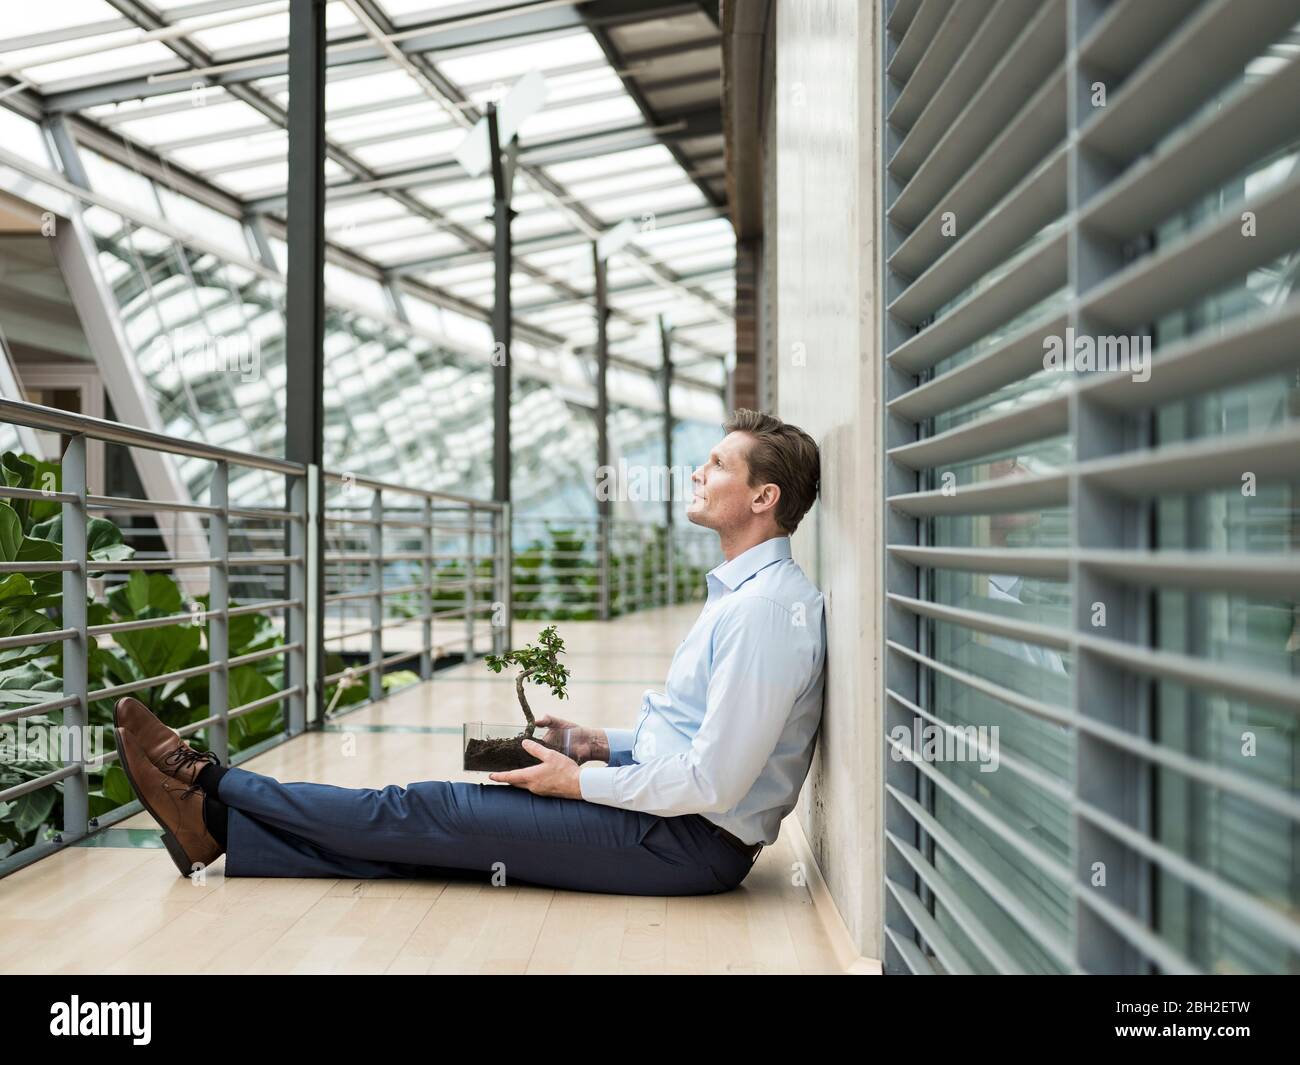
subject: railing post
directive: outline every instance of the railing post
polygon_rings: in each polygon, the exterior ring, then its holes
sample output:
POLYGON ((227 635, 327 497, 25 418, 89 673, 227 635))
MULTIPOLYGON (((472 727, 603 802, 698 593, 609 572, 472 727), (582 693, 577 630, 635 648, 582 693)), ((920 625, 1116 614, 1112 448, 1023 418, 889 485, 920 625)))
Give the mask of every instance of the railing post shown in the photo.
POLYGON ((608 516, 602 513, 597 515, 596 522, 597 573, 598 583, 598 615, 601 621, 609 621, 611 614, 611 575, 610 554, 611 542, 608 516))
POLYGON ((492 613, 493 627, 493 649, 495 654, 503 654, 511 649, 512 641, 513 595, 513 551, 511 505, 506 504, 494 513, 496 531, 494 568, 498 575, 498 606, 494 604, 492 613))
POLYGON ((476 527, 476 511, 473 505, 469 505, 467 509, 466 557, 465 568, 464 602, 465 628, 466 629, 464 660, 468 661, 474 657, 474 627, 476 606, 475 599, 476 566, 475 551, 476 527))
POLYGON ((288 598, 295 603, 287 611, 287 642, 300 645, 287 653, 285 660, 285 685, 289 690, 298 689, 287 701, 287 731, 289 736, 298 735, 306 729, 308 703, 318 679, 315 672, 319 658, 311 652, 317 629, 312 620, 309 590, 313 585, 311 553, 319 546, 314 533, 314 520, 310 502, 310 479, 316 467, 310 466, 305 474, 290 477, 289 508, 296 517, 289 524, 289 554, 297 559, 289 568, 288 598))
MULTIPOLYGON (((620 557, 619 574, 620 581, 619 608, 620 615, 631 613, 631 574, 627 556, 624 552, 620 557)), ((615 525, 616 540, 620 539, 623 534, 618 525, 615 525)), ((624 545, 620 544, 619 551, 623 550, 624 545)))
MULTIPOLYGON (((64 779, 63 842, 71 842, 86 835, 88 823, 88 781, 85 768, 88 717, 87 692, 88 685, 87 574, 86 438, 81 434, 71 436, 62 460, 62 491, 76 496, 76 501, 62 503, 62 559, 76 564, 76 569, 64 570, 62 581, 63 627, 76 630, 76 635, 63 643, 63 696, 77 698, 77 702, 63 710, 64 736, 70 727, 78 738, 72 745, 79 772, 64 779)), ((65 757, 64 765, 74 761, 65 757)))
POLYGON ((223 460, 215 462, 210 489, 210 504, 217 510, 209 518, 209 555, 212 560, 209 576, 208 646, 209 662, 219 664, 209 675, 209 714, 219 717, 208 729, 209 747, 224 764, 229 764, 229 666, 229 625, 227 612, 229 608, 229 464, 223 460))
POLYGON ((421 643, 422 649, 419 659, 419 673, 422 680, 431 680, 433 673, 432 647, 433 643, 433 623, 432 619, 433 605, 431 590, 433 578, 433 509, 431 497, 423 497, 421 535, 422 573, 420 601, 421 622, 421 643))
MULTIPOLYGON (((644 609, 647 598, 647 570, 646 563, 649 554, 646 550, 645 525, 639 521, 635 525, 636 531, 637 549, 635 555, 637 562, 637 573, 635 602, 637 611, 644 609)), ((652 597, 649 602, 653 605, 652 597)))
POLYGON ((373 593, 370 599, 370 655, 369 691, 371 702, 378 702, 383 696, 382 678, 384 601, 383 592, 383 492, 378 486, 373 491, 370 515, 369 536, 369 550, 373 593))
POLYGON ((667 569, 667 605, 672 606, 676 604, 677 597, 676 578, 676 559, 674 525, 670 522, 666 525, 665 540, 665 561, 667 569))

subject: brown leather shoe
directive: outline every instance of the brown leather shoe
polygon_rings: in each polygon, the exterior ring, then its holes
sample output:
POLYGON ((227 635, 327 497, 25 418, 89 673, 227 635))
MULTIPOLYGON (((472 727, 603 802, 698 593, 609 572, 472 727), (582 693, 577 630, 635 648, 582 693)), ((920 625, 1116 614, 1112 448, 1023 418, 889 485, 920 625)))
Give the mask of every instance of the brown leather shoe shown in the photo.
POLYGON ((121 765, 131 786, 145 809, 163 829, 162 841, 181 875, 187 878, 191 876, 197 864, 209 865, 223 854, 224 850, 207 829, 203 808, 204 794, 197 784, 185 785, 158 769, 129 731, 120 727, 115 729, 121 765))
POLYGON ((131 697, 125 697, 116 704, 114 714, 116 728, 128 731, 149 760, 157 769, 187 786, 194 785, 201 770, 208 764, 221 764, 214 752, 199 752, 182 739, 175 730, 166 725, 141 702, 131 697))

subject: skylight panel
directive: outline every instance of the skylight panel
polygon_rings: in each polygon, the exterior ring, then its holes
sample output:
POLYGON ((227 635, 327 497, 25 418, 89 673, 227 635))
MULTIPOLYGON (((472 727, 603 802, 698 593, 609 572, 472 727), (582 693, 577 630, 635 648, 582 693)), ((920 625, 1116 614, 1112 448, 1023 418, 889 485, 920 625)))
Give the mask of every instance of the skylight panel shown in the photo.
POLYGON ((589 33, 582 31, 562 36, 538 36, 524 44, 486 50, 476 50, 472 53, 441 58, 438 63, 440 71, 457 84, 470 82, 499 81, 511 83, 534 68, 545 72, 548 67, 561 67, 577 63, 603 59, 599 46, 589 33))
POLYGON ((678 187, 651 192, 642 192, 592 205, 591 209, 610 225, 616 224, 624 218, 638 219, 647 225, 652 225, 655 214, 704 205, 704 197, 694 185, 684 183, 678 187))
POLYGON ((118 72, 140 66, 153 66, 170 62, 179 67, 184 63, 165 44, 155 41, 133 44, 129 42, 139 39, 140 31, 135 29, 103 35, 95 40, 96 52, 64 59, 57 58, 72 50, 68 42, 4 53, 3 66, 8 69, 18 68, 26 79, 41 89, 102 74, 118 72))
POLYGON ((126 136, 149 145, 215 135, 232 130, 253 128, 265 122, 264 117, 244 102, 227 97, 193 97, 187 92, 154 99, 155 104, 161 100, 185 102, 186 106, 170 113, 152 115, 142 108, 128 108, 123 105, 107 113, 121 116, 130 114, 132 110, 142 110, 144 117, 124 120, 113 124, 116 130, 126 136), (195 100, 205 101, 197 106, 195 100))
POLYGON ((426 232, 403 239, 376 244, 361 243, 358 248, 363 254, 389 263, 401 261, 412 258, 429 257, 455 253, 463 248, 463 244, 454 236, 443 234, 426 227, 426 232))
POLYGON ((604 126, 627 125, 639 125, 644 121, 641 112, 630 97, 623 96, 619 98, 585 102, 565 107, 548 107, 538 114, 529 119, 524 129, 526 136, 521 135, 521 143, 528 143, 562 134, 588 130, 604 126))
POLYGON ((287 10, 257 17, 260 7, 249 11, 245 19, 225 25, 195 32, 189 38, 219 60, 222 53, 238 50, 247 50, 254 46, 264 46, 281 44, 287 40, 289 33, 289 15, 287 10))
POLYGON ((401 137, 387 142, 351 149, 351 153, 366 165, 378 170, 435 163, 446 161, 464 138, 464 132, 457 129, 438 132, 426 132, 416 136, 401 137))
POLYGON ((421 91, 420 87, 405 71, 390 66, 373 75, 326 82, 326 112, 407 97, 421 91))
POLYGON ((237 194, 246 194, 259 193, 267 189, 285 189, 288 181, 288 166, 287 161, 243 169, 217 175, 211 180, 237 194))
POLYGON ((31 36, 59 30, 113 20, 121 15, 105 0, 59 0, 58 3, 37 4, 29 3, 7 3, 4 18, 4 39, 10 39, 31 36))
POLYGON ((676 164, 669 150, 661 145, 649 145, 644 147, 608 153, 588 158, 552 164, 544 168, 553 179, 566 186, 577 186, 583 181, 622 173, 626 174, 657 167, 676 164))

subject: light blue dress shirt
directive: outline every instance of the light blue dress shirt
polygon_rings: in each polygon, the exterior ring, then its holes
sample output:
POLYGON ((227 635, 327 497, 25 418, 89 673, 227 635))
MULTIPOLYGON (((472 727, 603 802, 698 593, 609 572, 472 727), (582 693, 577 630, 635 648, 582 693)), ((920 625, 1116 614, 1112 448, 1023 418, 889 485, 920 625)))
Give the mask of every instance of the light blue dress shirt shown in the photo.
POLYGON ((587 801, 663 816, 699 813, 747 843, 775 843, 781 821, 793 808, 810 765, 823 705, 825 650, 823 597, 792 560, 788 535, 762 542, 712 570, 706 577, 708 597, 702 612, 673 658, 664 692, 646 691, 636 729, 607 729, 612 757, 606 766, 584 766, 580 773, 581 794, 587 801))

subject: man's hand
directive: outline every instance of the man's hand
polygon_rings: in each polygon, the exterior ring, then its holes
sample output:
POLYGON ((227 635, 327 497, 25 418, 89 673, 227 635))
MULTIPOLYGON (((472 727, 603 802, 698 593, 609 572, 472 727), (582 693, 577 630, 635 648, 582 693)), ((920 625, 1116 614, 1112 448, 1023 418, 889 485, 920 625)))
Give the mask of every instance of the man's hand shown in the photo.
POLYGON ((521 769, 488 774, 491 780, 524 788, 535 795, 576 799, 582 798, 579 780, 580 768, 576 761, 533 740, 525 739, 521 743, 526 752, 541 760, 541 764, 521 769))
POLYGON ((544 715, 536 719, 536 725, 548 729, 540 741, 551 749, 563 751, 579 765, 591 760, 608 761, 610 754, 607 734, 604 729, 589 729, 572 722, 549 715, 544 715))

